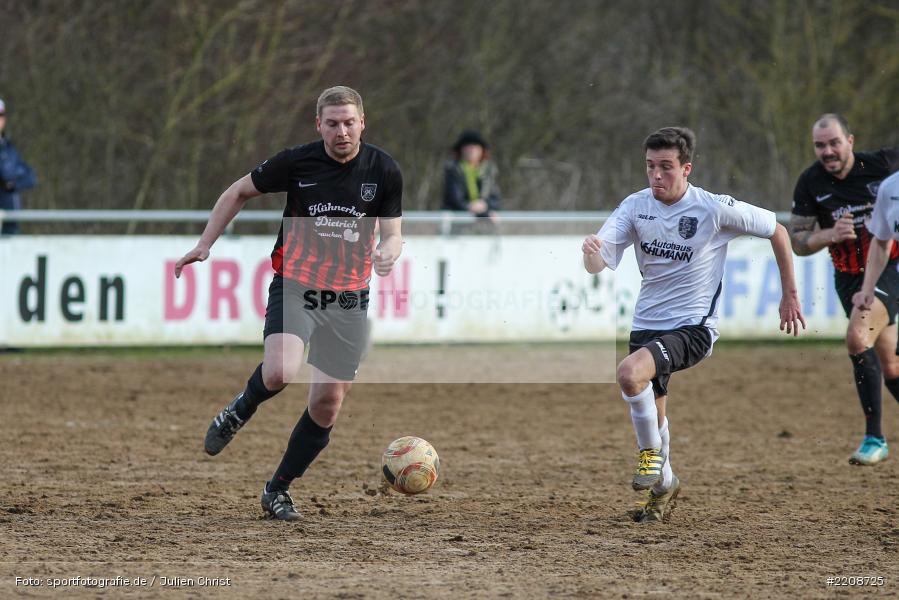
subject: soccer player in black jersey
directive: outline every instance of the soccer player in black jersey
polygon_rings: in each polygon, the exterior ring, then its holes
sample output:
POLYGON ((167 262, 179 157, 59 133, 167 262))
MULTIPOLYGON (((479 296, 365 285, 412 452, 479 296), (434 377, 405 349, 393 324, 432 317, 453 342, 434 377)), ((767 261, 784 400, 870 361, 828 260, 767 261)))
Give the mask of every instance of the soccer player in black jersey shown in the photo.
POLYGON ((849 459, 850 464, 873 465, 887 458, 888 448, 881 429, 882 381, 899 401, 899 358, 896 353, 897 343, 896 315, 899 310, 899 274, 896 269, 899 250, 895 244, 890 252, 888 264, 875 287, 876 299, 868 312, 853 307, 852 296, 861 289, 871 236, 864 224, 873 209, 880 181, 899 169, 899 149, 884 149, 874 152, 853 152, 854 138, 845 119, 837 114, 829 113, 820 117, 813 125, 812 135, 817 161, 800 175, 795 188, 790 230, 793 249, 799 255, 809 255, 828 247, 834 264, 836 290, 849 321, 846 342, 853 369, 857 390, 866 420, 866 430, 862 443, 849 459))
POLYGON ((322 140, 282 151, 233 184, 218 198, 198 245, 175 264, 176 278, 186 264, 206 260, 214 243, 248 200, 263 193, 288 192, 282 225, 271 259, 276 273, 270 287, 265 319, 263 360, 250 377, 244 390, 214 418, 205 437, 205 451, 216 456, 253 415, 260 404, 283 390, 300 369, 307 345, 312 374, 307 407, 293 431, 280 464, 262 491, 261 502, 264 512, 272 518, 291 521, 301 518, 288 491, 291 482, 300 476, 325 447, 366 346, 367 330, 368 283, 372 268, 380 277, 389 274, 402 249, 401 228, 402 175, 397 164, 385 151, 361 141, 365 121, 361 96, 346 86, 327 88, 318 99, 316 125, 322 140), (375 246, 374 219, 380 224, 380 242, 375 246))

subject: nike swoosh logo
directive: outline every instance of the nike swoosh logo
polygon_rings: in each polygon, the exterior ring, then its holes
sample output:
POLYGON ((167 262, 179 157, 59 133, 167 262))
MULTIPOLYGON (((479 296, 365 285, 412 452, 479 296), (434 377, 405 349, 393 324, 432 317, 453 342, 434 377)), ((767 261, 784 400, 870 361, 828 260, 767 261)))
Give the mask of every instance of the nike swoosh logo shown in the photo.
POLYGON ((874 293, 879 293, 884 296, 887 297, 888 297, 888 293, 883 290, 875 286, 874 291, 876 292, 874 293))
POLYGON ((298 182, 298 187, 303 188, 311 187, 317 185, 317 183, 309 183, 305 184, 301 182, 298 182))
POLYGON ((830 198, 834 194, 830 193, 829 194, 825 194, 820 196, 816 196, 816 201, 819 203, 825 201, 830 198))

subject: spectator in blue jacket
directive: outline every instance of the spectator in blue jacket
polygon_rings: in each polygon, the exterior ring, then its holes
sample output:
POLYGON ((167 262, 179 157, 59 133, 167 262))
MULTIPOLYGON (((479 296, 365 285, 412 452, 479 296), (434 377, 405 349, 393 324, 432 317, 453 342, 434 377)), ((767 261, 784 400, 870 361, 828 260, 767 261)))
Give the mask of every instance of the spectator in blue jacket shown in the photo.
MULTIPOLYGON (((21 199, 21 192, 33 188, 36 184, 36 177, 34 171, 23 159, 5 133, 6 121, 6 104, 0 98, 0 210, 9 211, 20 210, 22 206, 21 199)), ((11 235, 19 232, 19 223, 4 217, 0 231, 0 235, 11 235)))

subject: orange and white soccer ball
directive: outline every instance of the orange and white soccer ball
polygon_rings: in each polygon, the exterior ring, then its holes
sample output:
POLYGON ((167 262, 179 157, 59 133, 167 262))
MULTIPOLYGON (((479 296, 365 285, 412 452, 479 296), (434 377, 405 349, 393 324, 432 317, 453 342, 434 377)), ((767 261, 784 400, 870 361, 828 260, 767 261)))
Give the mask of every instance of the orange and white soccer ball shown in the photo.
POLYGON ((438 478, 439 468, 439 457, 432 445, 424 439, 412 436, 406 436, 393 441, 382 454, 382 472, 386 480, 394 490, 411 495, 425 492, 432 487, 438 478))

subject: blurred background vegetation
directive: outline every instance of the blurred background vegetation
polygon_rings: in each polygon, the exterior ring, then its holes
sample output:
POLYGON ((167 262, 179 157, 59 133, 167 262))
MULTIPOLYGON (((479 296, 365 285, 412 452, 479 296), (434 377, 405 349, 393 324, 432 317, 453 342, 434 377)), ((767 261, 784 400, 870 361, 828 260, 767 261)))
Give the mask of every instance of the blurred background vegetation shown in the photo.
MULTIPOLYGON (((40 176, 40 186, 25 197, 27 208, 208 208, 228 184, 280 149, 316 139, 313 108, 319 91, 334 84, 349 84, 364 95, 367 121, 366 140, 387 149, 402 165, 406 180, 406 209, 437 209, 441 202, 442 164, 461 129, 479 128, 491 143, 500 169, 507 210, 609 210, 630 192, 645 186, 640 143, 647 134, 662 125, 683 124, 693 128, 700 139, 692 182, 777 210, 789 210, 795 178, 814 158, 810 141, 810 124, 822 111, 844 112, 854 129, 857 150, 896 144, 899 97, 899 2, 892 0, 647 1, 575 0, 333 0, 0 0, 0 96, 8 102, 8 132, 40 176)), ((282 197, 262 199, 259 208, 280 208, 282 197)))

